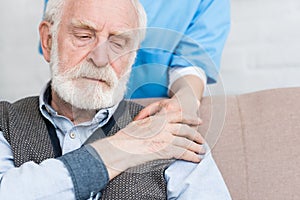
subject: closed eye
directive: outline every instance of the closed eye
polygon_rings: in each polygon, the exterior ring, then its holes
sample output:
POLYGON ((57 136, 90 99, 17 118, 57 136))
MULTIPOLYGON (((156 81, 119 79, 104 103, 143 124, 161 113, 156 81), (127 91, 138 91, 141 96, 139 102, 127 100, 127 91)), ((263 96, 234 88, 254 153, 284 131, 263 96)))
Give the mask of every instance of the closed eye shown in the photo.
POLYGON ((110 43, 113 45, 115 45, 113 46, 121 49, 124 48, 124 43, 116 42, 111 41, 110 43))
POLYGON ((126 39, 112 36, 113 37, 110 37, 108 42, 110 47, 113 52, 119 54, 123 53, 123 52, 126 48, 127 43, 126 39))
POLYGON ((90 35, 82 35, 78 34, 80 35, 75 35, 75 37, 79 39, 86 40, 90 39, 93 37, 90 35))
POLYGON ((95 36, 93 34, 89 33, 73 33, 74 40, 73 40, 75 45, 80 47, 83 46, 87 45, 94 41, 95 36))

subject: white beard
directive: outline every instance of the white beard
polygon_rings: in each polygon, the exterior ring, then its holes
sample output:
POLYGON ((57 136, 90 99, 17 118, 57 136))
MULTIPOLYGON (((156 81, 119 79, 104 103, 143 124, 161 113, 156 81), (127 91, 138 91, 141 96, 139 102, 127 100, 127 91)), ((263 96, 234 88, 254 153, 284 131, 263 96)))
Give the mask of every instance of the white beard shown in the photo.
POLYGON ((61 99, 75 107, 80 109, 91 110, 95 110, 110 107, 120 102, 123 98, 126 91, 126 85, 128 81, 130 75, 131 67, 134 61, 135 55, 130 56, 131 58, 126 67, 125 72, 119 80, 114 70, 109 65, 104 67, 97 67, 91 62, 85 61, 73 67, 66 72, 62 73, 59 72, 59 61, 57 53, 57 48, 52 48, 51 64, 50 62, 52 78, 51 87, 57 94, 61 99), (104 82, 95 81, 90 79, 102 80, 104 82))

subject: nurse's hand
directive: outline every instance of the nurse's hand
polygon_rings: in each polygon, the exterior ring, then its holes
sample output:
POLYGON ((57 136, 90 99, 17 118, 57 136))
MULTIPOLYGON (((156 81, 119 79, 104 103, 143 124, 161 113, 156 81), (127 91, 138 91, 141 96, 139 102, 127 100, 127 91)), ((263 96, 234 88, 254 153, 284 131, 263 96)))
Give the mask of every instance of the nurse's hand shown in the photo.
POLYGON ((133 120, 140 120, 152 115, 161 115, 174 112, 180 113, 185 119, 187 116, 193 119, 200 118, 199 114, 200 102, 204 88, 204 85, 202 80, 195 76, 188 75, 179 79, 172 85, 171 90, 172 90, 170 99, 164 99, 153 103, 144 108, 133 120))
POLYGON ((175 112, 182 116, 184 118, 197 119, 201 120, 199 114, 200 101, 199 100, 188 93, 180 92, 181 93, 176 93, 172 98, 168 99, 164 99, 150 104, 142 110, 140 112, 134 119, 135 121, 138 120, 146 118, 153 115, 166 115, 166 114, 175 112))

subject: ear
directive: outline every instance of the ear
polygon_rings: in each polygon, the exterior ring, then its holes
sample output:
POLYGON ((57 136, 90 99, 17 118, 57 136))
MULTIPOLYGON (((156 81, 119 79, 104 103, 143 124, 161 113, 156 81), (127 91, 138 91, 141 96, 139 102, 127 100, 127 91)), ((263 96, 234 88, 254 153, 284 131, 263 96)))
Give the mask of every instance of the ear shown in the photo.
POLYGON ((51 55, 52 39, 51 33, 50 31, 51 25, 50 23, 46 21, 42 21, 39 26, 39 30, 41 46, 43 54, 44 57, 47 62, 50 62, 51 55))

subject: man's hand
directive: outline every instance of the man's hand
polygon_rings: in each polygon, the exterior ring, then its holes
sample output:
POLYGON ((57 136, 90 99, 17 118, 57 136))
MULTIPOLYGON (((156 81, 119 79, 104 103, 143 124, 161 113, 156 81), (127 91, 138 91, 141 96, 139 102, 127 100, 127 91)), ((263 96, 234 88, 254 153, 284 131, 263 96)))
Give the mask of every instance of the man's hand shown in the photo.
POLYGON ((167 99, 151 104, 144 109, 135 117, 134 121, 113 136, 97 141, 91 144, 96 150, 101 157, 108 170, 110 180, 130 167, 136 166, 152 160, 174 158, 194 162, 200 162, 199 154, 204 154, 205 150, 202 144, 205 142, 200 133, 194 127, 199 126, 202 122, 198 115, 199 108, 204 86, 202 80, 195 76, 186 76, 176 80, 171 89, 174 92, 171 99, 167 99))
POLYGON ((200 124, 201 120, 178 112, 169 112, 164 115, 161 113, 160 115, 148 117, 141 120, 132 122, 113 136, 97 141, 91 144, 96 150, 101 157, 108 170, 110 180, 127 169, 131 167, 139 165, 149 161, 160 159, 169 159, 174 158, 194 162, 200 162, 199 154, 204 154, 205 150, 203 146, 204 140, 198 131, 185 124, 196 126, 200 124))

